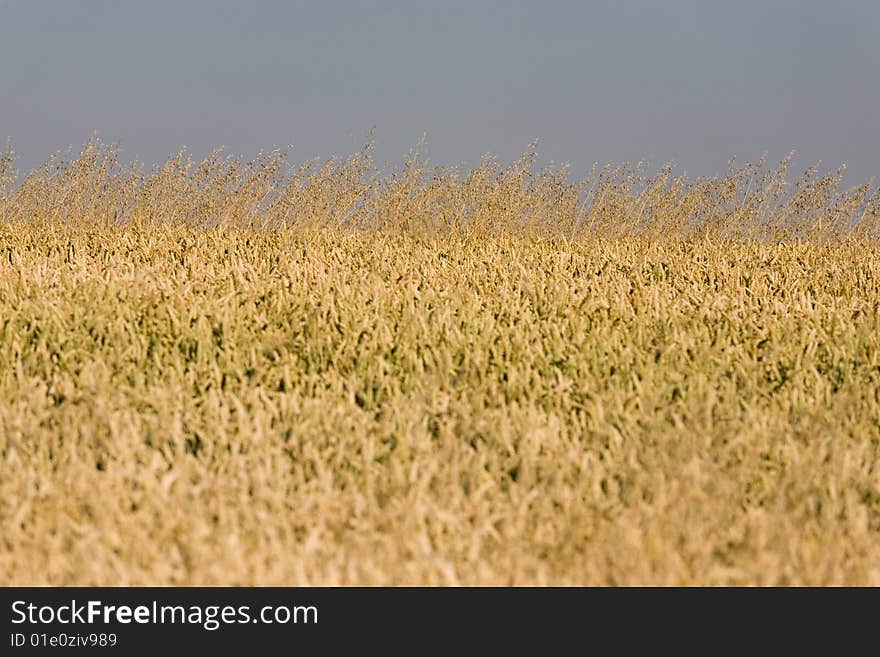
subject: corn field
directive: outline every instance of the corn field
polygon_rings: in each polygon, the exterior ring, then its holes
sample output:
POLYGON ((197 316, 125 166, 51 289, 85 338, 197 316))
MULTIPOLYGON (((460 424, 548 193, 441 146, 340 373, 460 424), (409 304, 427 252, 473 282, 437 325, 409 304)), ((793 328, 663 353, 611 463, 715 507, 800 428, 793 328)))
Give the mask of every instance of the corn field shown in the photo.
POLYGON ((121 163, 117 149, 93 139, 78 153, 57 155, 20 177, 8 148, 0 164, 0 585, 880 585, 880 193, 870 184, 842 189, 842 170, 821 175, 815 167, 789 182, 789 161, 730 166, 724 177, 691 178, 642 164, 596 167, 579 181, 564 167, 537 168, 534 147, 508 166, 488 157, 471 169, 429 166, 417 147, 398 168, 377 166, 370 144, 350 158, 292 164, 280 150, 245 161, 216 152, 196 163, 183 151, 153 169, 121 163))

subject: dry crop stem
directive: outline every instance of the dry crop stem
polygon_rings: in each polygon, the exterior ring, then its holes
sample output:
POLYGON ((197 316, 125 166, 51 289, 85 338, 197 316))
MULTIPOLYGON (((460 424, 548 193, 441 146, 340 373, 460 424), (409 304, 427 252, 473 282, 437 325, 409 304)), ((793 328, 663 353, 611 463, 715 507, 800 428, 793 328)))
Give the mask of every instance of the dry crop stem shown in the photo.
POLYGON ((53 161, 17 184, 9 156, 0 164, 0 584, 880 584, 880 250, 877 195, 867 186, 838 193, 837 178, 808 176, 787 194, 784 162, 776 172, 745 166, 716 181, 673 178, 669 169, 648 180, 639 167, 602 170, 592 182, 569 183, 564 171, 531 172, 532 153, 505 169, 488 160, 474 171, 427 170, 416 153, 401 171, 378 175, 366 150, 350 160, 291 170, 278 152, 244 164, 215 154, 195 166, 181 153, 152 173, 117 166, 113 149, 91 141, 74 162, 53 161))

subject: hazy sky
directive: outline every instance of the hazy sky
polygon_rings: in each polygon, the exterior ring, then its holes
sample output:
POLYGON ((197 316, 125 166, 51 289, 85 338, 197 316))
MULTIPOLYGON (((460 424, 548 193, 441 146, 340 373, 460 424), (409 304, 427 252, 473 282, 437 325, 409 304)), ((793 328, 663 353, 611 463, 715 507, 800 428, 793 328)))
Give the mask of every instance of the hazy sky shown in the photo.
POLYGON ((198 157, 219 144, 245 157, 276 145, 294 144, 293 159, 353 152, 375 126, 378 159, 397 163, 426 131, 429 157, 436 163, 473 162, 489 151, 509 161, 538 136, 543 159, 571 162, 578 174, 597 161, 675 160, 691 174, 723 172, 728 159, 755 160, 766 150, 773 161, 797 148, 799 165, 819 160, 829 167, 847 161, 851 180, 880 176, 880 0, 797 1, 767 0, 635 0, 562 2, 400 1, 371 2, 177 1, 0 0, 0 138, 11 137, 25 169, 42 161, 50 152, 82 143, 95 129, 105 141, 121 140, 126 157, 154 163, 186 144, 198 157))

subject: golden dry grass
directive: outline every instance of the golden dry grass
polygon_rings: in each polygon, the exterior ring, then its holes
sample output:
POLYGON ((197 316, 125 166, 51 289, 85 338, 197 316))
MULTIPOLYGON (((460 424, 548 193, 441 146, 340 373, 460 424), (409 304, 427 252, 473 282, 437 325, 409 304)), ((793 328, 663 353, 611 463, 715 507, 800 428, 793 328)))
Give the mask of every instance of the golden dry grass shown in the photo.
POLYGON ((366 151, 349 160, 289 172, 279 153, 245 164, 214 156, 190 167, 180 155, 152 173, 118 167, 113 150, 92 141, 73 163, 54 161, 17 183, 7 156, 0 167, 0 584, 880 584, 880 250, 877 194, 868 186, 840 192, 836 176, 806 177, 792 189, 784 185, 785 171, 745 167, 715 181, 640 175, 636 168, 607 169, 595 180, 570 183, 559 170, 531 173, 529 156, 504 169, 489 161, 469 173, 426 169, 415 155, 397 172, 377 172, 366 151))

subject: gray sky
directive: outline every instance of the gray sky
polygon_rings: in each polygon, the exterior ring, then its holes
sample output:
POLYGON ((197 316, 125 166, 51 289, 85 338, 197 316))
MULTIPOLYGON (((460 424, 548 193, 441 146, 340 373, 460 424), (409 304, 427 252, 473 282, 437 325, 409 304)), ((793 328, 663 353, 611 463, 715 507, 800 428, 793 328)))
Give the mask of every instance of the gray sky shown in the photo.
POLYGON ((493 2, 474 0, 355 2, 196 1, 0 0, 0 137, 10 136, 26 170, 56 150, 83 143, 95 129, 104 141, 121 140, 125 156, 154 164, 186 144, 197 157, 219 145, 240 156, 293 143, 292 159, 351 153, 375 126, 378 159, 399 163, 424 131, 428 133, 427 154, 434 163, 473 163, 487 151, 509 161, 538 136, 543 160, 568 161, 579 174, 596 161, 675 161, 692 175, 722 173, 729 158, 756 160, 765 149, 774 162, 796 148, 800 166, 820 159, 827 168, 847 161, 852 182, 880 175, 880 2, 876 0, 800 1, 786 0, 647 0, 493 2))

